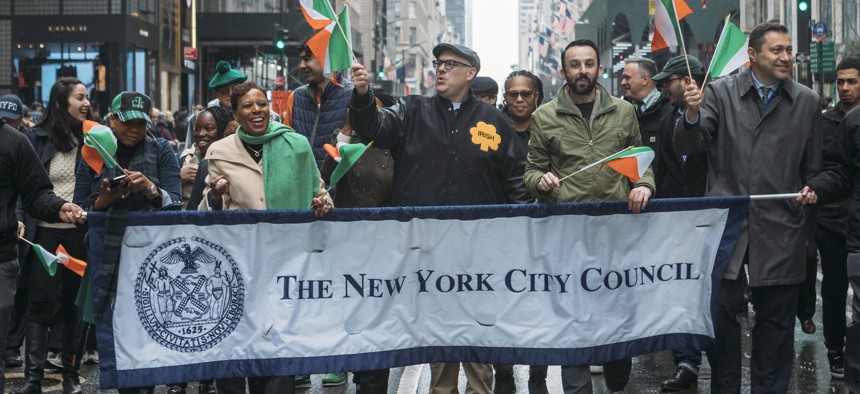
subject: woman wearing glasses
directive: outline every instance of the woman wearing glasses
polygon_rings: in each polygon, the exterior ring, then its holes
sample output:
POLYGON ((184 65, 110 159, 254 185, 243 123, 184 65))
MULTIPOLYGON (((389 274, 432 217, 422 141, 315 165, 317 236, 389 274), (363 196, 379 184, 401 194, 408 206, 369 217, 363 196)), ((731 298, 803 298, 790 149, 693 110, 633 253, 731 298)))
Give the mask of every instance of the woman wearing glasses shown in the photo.
POLYGON ((537 76, 530 72, 525 70, 519 70, 511 73, 507 78, 504 84, 504 106, 503 113, 509 117, 513 121, 517 134, 527 147, 532 119, 532 115, 544 98, 542 81, 537 76))
MULTIPOLYGON (((519 70, 511 73, 504 82, 503 107, 502 112, 510 118, 513 122, 523 150, 527 152, 533 113, 543 100, 543 86, 541 81, 537 76, 526 70, 519 70)), ((517 391, 514 380, 512 365, 494 364, 495 374, 495 394, 513 394, 517 391)), ((543 394, 548 393, 546 385, 547 366, 531 366, 528 387, 528 392, 532 394, 543 394)))

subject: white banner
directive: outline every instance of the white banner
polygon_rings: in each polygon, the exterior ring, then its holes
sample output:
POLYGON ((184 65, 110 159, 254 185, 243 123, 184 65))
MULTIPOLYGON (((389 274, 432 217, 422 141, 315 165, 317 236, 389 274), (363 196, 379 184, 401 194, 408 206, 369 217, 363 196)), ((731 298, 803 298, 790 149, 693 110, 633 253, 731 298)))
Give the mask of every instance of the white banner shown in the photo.
POLYGON ((539 206, 408 210, 355 210, 318 221, 306 219, 307 212, 227 213, 209 215, 176 213, 130 220, 123 241, 111 333, 98 338, 110 341, 107 385, 129 386, 216 377, 345 371, 454 360, 547 364, 579 364, 620 358, 680 344, 700 346, 713 332, 710 310, 713 289, 723 271, 714 272, 718 251, 734 245, 727 227, 731 215, 727 206, 674 211, 667 205, 665 210, 632 215, 613 204, 607 215, 581 204, 548 208, 539 206))

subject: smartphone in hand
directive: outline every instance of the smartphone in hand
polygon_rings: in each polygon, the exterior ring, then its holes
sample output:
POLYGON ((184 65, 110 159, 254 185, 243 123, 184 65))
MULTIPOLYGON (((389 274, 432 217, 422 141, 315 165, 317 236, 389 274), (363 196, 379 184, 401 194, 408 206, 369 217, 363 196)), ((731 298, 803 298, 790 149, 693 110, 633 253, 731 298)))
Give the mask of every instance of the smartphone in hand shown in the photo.
POLYGON ((109 183, 109 188, 114 189, 120 187, 127 186, 127 181, 128 175, 124 174, 111 179, 109 183))

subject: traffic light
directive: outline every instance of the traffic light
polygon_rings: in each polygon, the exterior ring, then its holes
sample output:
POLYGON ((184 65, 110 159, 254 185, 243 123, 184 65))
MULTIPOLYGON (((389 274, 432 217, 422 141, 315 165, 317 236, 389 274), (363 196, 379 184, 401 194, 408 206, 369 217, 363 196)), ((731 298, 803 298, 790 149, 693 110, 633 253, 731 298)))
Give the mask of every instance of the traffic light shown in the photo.
POLYGON ((608 79, 609 77, 609 75, 607 71, 604 71, 602 75, 603 80, 604 79, 608 79))
POLYGON ((381 70, 377 73, 377 77, 380 79, 383 79, 385 76, 385 74, 383 70, 381 70))
POLYGON ((798 10, 801 12, 807 12, 809 9, 809 2, 807 1, 802 0, 798 2, 798 10))
POLYGON ((274 46, 278 49, 283 50, 285 47, 288 39, 289 33, 289 29, 281 28, 280 24, 273 24, 273 36, 274 46))

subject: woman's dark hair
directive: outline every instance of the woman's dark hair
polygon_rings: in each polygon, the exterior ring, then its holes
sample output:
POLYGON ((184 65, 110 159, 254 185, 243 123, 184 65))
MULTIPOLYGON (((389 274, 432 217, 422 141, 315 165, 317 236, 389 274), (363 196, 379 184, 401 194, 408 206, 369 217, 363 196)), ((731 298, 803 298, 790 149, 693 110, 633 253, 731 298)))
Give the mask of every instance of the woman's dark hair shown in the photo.
POLYGON ((253 81, 247 81, 235 86, 231 90, 230 95, 231 105, 234 112, 238 110, 238 103, 239 99, 250 91, 255 89, 259 90, 265 94, 266 90, 261 87, 253 81))
MULTIPOLYGON (((71 77, 63 77, 56 82, 51 89, 48 103, 45 107, 43 121, 38 125, 47 132, 50 140, 55 149, 62 152, 67 152, 75 148, 72 137, 74 137, 80 144, 83 140, 82 124, 76 124, 77 122, 68 112, 69 99, 75 87, 83 84, 79 79, 71 77)), ((89 110, 85 119, 92 120, 92 112, 89 110)))
MULTIPOLYGON (((537 107, 541 104, 544 97, 542 80, 534 74, 526 70, 519 70, 511 73, 506 79, 504 83, 504 90, 506 93, 512 78, 517 77, 525 77, 531 79, 532 89, 536 92, 537 96, 535 103, 535 107, 537 107)), ((503 113, 507 115, 508 111, 506 104, 503 109, 503 113)))
MULTIPOLYGON (((216 122, 217 132, 218 139, 222 138, 227 125, 232 118, 229 112, 225 109, 218 105, 214 105, 203 109, 201 112, 207 112, 211 114, 216 122)), ((197 119, 199 119, 199 115, 195 120, 195 124, 197 119)))
POLYGON ((396 102, 395 98, 383 89, 373 89, 373 93, 376 98, 380 99, 384 107, 390 107, 397 103, 396 102))

